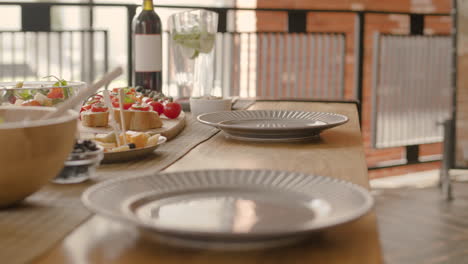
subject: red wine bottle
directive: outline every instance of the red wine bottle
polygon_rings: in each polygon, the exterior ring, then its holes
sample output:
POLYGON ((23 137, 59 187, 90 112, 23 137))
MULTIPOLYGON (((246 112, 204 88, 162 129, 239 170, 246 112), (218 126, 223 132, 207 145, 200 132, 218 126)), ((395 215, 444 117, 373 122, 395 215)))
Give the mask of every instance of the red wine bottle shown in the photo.
POLYGON ((161 20, 154 10, 153 1, 151 0, 143 0, 143 10, 133 18, 133 74, 133 86, 141 86, 145 89, 160 92, 162 91, 162 33, 161 20))

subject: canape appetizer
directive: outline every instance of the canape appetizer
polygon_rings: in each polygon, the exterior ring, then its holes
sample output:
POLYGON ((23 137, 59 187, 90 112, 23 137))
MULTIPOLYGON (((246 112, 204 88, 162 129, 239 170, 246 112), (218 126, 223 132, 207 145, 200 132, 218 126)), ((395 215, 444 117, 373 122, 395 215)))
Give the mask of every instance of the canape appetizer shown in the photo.
POLYGON ((106 127, 108 126, 109 118, 109 110, 102 102, 99 102, 89 105, 88 109, 83 111, 81 111, 81 119, 83 123, 83 125, 90 127, 106 127))
MULTIPOLYGON (((136 131, 146 131, 152 129, 163 127, 163 123, 159 115, 164 115, 170 119, 175 119, 181 114, 181 108, 180 104, 173 102, 171 98, 166 97, 162 94, 153 92, 149 93, 140 92, 133 88, 115 88, 110 95, 115 118, 117 123, 121 124, 120 109, 120 102, 117 95, 120 89, 123 89, 124 93, 123 105, 125 124, 125 129, 136 131)), ((89 99, 83 106, 81 111, 88 114, 93 105, 103 101, 102 95, 97 94, 89 99)), ((99 127, 93 122, 83 122, 84 125, 90 127, 99 127)))
MULTIPOLYGON (((145 131, 150 129, 159 128, 163 126, 163 124, 160 118, 158 113, 152 110, 150 106, 146 104, 134 103, 128 110, 124 110, 125 128, 129 130, 140 131, 145 131)), ((120 116, 120 109, 114 109, 115 114, 116 122, 120 124, 121 123, 120 116)))

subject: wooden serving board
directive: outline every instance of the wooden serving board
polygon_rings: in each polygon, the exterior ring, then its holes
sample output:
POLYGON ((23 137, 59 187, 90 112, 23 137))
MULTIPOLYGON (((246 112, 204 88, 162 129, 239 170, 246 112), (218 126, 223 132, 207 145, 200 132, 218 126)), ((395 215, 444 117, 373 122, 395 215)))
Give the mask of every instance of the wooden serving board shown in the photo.
MULTIPOLYGON (((152 134, 160 134, 170 140, 175 137, 184 129, 185 125, 186 115, 182 111, 178 118, 174 119, 169 119, 164 116, 160 116, 163 123, 163 127, 146 131, 145 132, 152 134)), ((90 135, 93 136, 96 134, 104 134, 112 132, 112 127, 89 127, 83 126, 80 121, 78 125, 81 137, 88 138, 90 135)))

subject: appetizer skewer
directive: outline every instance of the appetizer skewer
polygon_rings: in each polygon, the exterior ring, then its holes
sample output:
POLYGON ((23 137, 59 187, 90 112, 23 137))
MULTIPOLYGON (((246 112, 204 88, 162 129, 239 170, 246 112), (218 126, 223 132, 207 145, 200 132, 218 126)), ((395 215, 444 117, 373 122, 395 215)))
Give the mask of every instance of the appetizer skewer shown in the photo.
POLYGON ((126 134, 125 122, 125 118, 123 106, 124 98, 124 92, 121 88, 119 91, 119 103, 120 111, 121 129, 123 136, 124 134, 123 138, 123 142, 126 146, 127 144, 127 142, 125 134, 126 134))
MULTIPOLYGON (((116 121, 115 120, 114 111, 110 111, 110 124, 113 129, 115 135, 119 135, 120 134, 120 130, 118 125, 116 121)), ((104 101, 109 110, 110 108, 111 110, 112 106, 108 89, 104 90, 103 95, 104 101)), ((119 146, 122 145, 122 142, 120 142, 120 137, 117 136, 116 139, 117 143, 119 146)))

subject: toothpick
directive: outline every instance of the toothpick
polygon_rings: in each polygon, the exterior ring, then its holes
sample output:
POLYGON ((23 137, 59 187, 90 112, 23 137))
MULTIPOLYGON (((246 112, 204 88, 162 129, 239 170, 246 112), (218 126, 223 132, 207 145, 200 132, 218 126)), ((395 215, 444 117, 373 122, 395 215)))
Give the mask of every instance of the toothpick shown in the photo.
POLYGON ((126 146, 127 143, 126 137, 125 118, 123 105, 124 103, 124 92, 123 88, 120 88, 118 94, 119 103, 120 113, 121 125, 121 129, 123 136, 123 141, 126 146))
POLYGON ((113 129, 114 133, 116 136, 116 138, 118 146, 120 146, 122 145, 120 139, 119 134, 120 136, 120 130, 117 122, 116 121, 109 93, 109 92, 107 89, 103 91, 104 102, 109 110, 110 118, 110 124, 113 129))

